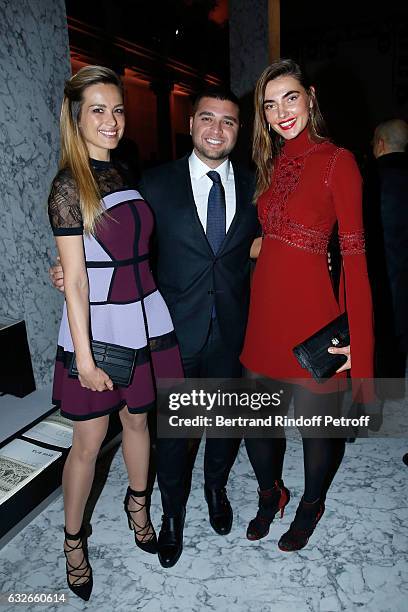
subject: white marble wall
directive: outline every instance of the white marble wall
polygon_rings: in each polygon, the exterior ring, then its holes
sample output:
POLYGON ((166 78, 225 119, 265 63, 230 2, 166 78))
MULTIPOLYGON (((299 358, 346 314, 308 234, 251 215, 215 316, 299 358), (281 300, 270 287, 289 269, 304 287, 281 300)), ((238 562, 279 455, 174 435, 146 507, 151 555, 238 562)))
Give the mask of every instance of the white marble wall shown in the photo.
POLYGON ((231 88, 238 97, 242 97, 252 91, 259 76, 269 62, 268 37, 268 0, 229 0, 229 9, 230 51, 230 64, 231 88))
POLYGON ((50 381, 56 346, 57 329, 61 308, 61 296, 50 287, 47 274, 50 260, 54 258, 54 241, 49 226, 46 208, 49 186, 57 168, 59 141, 58 120, 64 80, 70 75, 68 36, 64 0, 0 0, 0 197, 1 222, 0 231, 0 315, 26 320, 37 386, 42 387, 50 381))

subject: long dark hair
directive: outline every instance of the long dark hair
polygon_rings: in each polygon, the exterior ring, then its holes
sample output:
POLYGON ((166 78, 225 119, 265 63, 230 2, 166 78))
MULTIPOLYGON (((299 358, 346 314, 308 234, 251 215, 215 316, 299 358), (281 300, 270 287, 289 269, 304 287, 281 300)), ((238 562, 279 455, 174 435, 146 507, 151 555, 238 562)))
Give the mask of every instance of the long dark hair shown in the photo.
POLYGON ((264 110, 264 103, 266 86, 271 81, 282 76, 293 76, 306 91, 312 104, 310 110, 310 118, 308 126, 311 138, 316 141, 327 138, 327 129, 318 105, 316 97, 304 73, 299 66, 292 59, 278 59, 266 68, 257 81, 254 99, 255 112, 252 155, 257 169, 257 184, 254 198, 255 202, 261 194, 267 190, 270 184, 274 161, 281 151, 285 140, 273 130, 269 132, 264 110))

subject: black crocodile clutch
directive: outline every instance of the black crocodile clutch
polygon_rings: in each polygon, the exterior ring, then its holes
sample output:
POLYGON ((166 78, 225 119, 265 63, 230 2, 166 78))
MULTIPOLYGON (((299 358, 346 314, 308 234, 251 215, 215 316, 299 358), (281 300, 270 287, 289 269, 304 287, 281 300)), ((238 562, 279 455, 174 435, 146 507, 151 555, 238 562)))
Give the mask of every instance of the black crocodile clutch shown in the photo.
POLYGON ((309 372, 318 383, 323 383, 328 378, 332 377, 340 367, 346 363, 347 359, 345 355, 328 353, 328 347, 343 347, 350 344, 349 328, 347 314, 344 313, 331 322, 304 341, 293 348, 293 351, 300 365, 309 372))

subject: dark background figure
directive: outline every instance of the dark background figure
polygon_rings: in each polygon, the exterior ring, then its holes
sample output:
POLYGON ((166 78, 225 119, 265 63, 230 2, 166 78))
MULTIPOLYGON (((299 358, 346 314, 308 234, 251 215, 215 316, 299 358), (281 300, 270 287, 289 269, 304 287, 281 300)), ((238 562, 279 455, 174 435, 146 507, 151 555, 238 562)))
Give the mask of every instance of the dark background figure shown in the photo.
POLYGON ((373 296, 376 338, 376 375, 379 379, 377 387, 381 399, 404 396, 405 386, 404 382, 408 345, 408 155, 405 151, 408 140, 408 124, 398 118, 379 124, 374 133, 373 146, 374 161, 368 165, 365 180, 364 203, 364 211, 367 240, 367 250, 368 270, 373 296))

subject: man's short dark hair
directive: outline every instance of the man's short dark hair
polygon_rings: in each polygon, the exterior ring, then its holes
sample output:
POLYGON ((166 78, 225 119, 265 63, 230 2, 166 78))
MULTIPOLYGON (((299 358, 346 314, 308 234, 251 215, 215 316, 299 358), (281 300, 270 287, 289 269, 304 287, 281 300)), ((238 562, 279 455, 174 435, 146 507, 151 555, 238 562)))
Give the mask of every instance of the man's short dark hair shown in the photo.
POLYGON ((194 115, 197 110, 199 104, 202 99, 206 97, 219 100, 225 101, 229 101, 236 105, 239 109, 239 101, 236 95, 232 91, 227 88, 221 87, 209 87, 199 92, 194 100, 193 105, 193 109, 192 111, 194 115))

